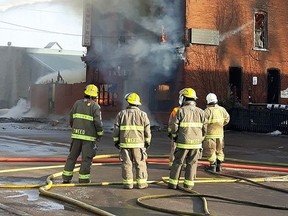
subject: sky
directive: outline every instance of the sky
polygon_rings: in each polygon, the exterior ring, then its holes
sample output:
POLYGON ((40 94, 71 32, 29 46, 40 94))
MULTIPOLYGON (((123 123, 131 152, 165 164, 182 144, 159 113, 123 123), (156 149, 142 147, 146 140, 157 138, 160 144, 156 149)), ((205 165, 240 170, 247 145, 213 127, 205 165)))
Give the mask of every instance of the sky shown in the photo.
POLYGON ((10 41, 12 46, 20 47, 39 48, 43 48, 50 42, 57 42, 65 50, 79 50, 83 51, 86 49, 82 47, 82 24, 83 16, 82 18, 83 11, 82 0, 0 0, 0 46, 6 46, 10 41))

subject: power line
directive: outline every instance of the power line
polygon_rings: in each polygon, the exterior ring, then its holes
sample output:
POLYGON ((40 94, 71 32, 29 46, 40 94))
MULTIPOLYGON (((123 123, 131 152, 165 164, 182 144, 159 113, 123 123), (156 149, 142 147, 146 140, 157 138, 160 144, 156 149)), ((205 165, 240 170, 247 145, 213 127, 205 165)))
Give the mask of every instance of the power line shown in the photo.
POLYGON ((0 23, 2 23, 10 25, 19 27, 27 29, 41 32, 55 34, 59 34, 73 36, 82 36, 82 34, 75 34, 71 33, 59 32, 47 30, 35 28, 21 25, 0 20, 0 23))

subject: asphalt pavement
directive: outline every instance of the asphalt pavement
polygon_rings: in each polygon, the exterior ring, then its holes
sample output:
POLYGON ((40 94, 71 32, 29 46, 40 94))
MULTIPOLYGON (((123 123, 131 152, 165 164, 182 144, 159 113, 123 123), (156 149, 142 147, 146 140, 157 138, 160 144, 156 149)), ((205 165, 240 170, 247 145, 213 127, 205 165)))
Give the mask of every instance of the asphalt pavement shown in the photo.
MULTIPOLYGON (((234 131, 225 131, 225 147, 224 151, 227 159, 224 164, 223 174, 237 176, 244 178, 253 178, 266 179, 262 184, 271 188, 265 187, 248 182, 239 181, 229 182, 233 179, 208 173, 204 169, 205 158, 201 160, 198 167, 197 176, 199 182, 195 184, 193 191, 206 196, 208 210, 211 215, 248 216, 252 215, 271 216, 269 215, 280 216, 288 215, 288 210, 279 210, 278 206, 288 208, 287 201, 287 193, 288 187, 287 172, 282 172, 272 169, 268 171, 243 168, 230 168, 229 164, 251 165, 252 161, 256 161, 255 166, 268 167, 281 167, 287 170, 288 159, 288 137, 283 135, 262 134, 234 131), (280 177, 276 182, 274 176, 280 177), (209 183, 201 181, 209 179, 209 183), (216 182, 211 181, 216 178, 216 182), (242 202, 232 202, 237 200, 242 202)), ((33 188, 13 188, 14 185, 45 185, 47 177, 52 174, 61 172, 69 151, 70 135, 70 130, 67 125, 38 123, 21 124, 0 123, 0 156, 1 160, 0 181, 0 215, 58 215, 67 215, 71 216, 86 215, 96 215, 89 211, 72 204, 39 194, 39 187, 33 188), (48 162, 29 162, 26 158, 44 158, 48 162), (10 158, 24 159, 20 162, 15 161, 4 162, 10 158)), ((120 163, 98 164, 94 163, 91 170, 91 176, 92 184, 78 186, 78 173, 74 175, 73 181, 76 185, 65 186, 61 185, 61 177, 53 178, 54 185, 59 185, 49 190, 53 193, 68 197, 100 209, 113 215, 176 215, 148 209, 136 203, 137 199, 144 197, 152 198, 143 202, 153 207, 157 207, 171 212, 175 211, 204 213, 203 201, 198 197, 191 197, 189 193, 179 190, 170 190, 161 182, 163 177, 170 176, 166 158, 170 150, 170 143, 165 130, 156 127, 153 131, 151 147, 149 148, 148 153, 151 159, 155 156, 159 158, 158 163, 148 163, 148 172, 151 183, 147 189, 141 190, 137 189, 127 190, 117 183, 121 182, 121 167, 120 163), (98 185, 104 182, 108 184, 98 185)), ((98 145, 98 156, 103 155, 118 154, 118 150, 113 145, 111 127, 107 126, 102 141, 98 145)))

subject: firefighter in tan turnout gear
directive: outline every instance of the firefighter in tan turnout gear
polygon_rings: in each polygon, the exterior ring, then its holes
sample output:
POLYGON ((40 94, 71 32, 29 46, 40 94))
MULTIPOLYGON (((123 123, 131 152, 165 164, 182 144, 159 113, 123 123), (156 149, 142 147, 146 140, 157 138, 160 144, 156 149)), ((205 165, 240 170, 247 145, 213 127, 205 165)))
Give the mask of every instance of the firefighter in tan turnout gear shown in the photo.
POLYGON ((228 124, 230 120, 230 116, 224 107, 217 105, 218 101, 217 97, 214 93, 210 93, 206 96, 207 104, 207 108, 203 111, 205 111, 205 115, 208 120, 207 132, 203 144, 203 155, 207 156, 207 158, 211 165, 206 169, 213 172, 220 172, 222 169, 221 164, 224 160, 224 154, 223 150, 224 146, 224 126, 228 124))
POLYGON ((171 126, 173 123, 176 117, 177 112, 179 108, 180 107, 174 107, 171 113, 170 114, 168 122, 168 136, 171 140, 171 145, 169 157, 169 169, 171 169, 173 163, 174 157, 174 152, 176 148, 176 145, 172 137, 171 130, 171 126))
POLYGON ((150 122, 146 113, 138 108, 139 105, 141 105, 140 97, 136 93, 132 92, 127 94, 125 98, 128 103, 128 106, 117 114, 114 124, 113 139, 116 148, 120 149, 120 159, 122 162, 122 174, 123 184, 125 189, 133 189, 133 164, 135 165, 136 171, 136 177, 137 185, 139 189, 143 189, 148 187, 147 180, 148 176, 146 163, 147 155, 146 151, 150 144, 151 140, 150 122))
POLYGON ((97 102, 98 94, 98 89, 95 85, 91 84, 86 86, 84 93, 84 99, 77 100, 74 104, 70 112, 70 125, 72 128, 72 133, 71 135, 72 141, 69 154, 65 165, 64 170, 62 175, 63 183, 70 183, 73 176, 73 170, 80 154, 82 152, 81 164, 79 172, 79 183, 90 183, 90 171, 93 158, 96 154, 96 141, 100 141, 100 139, 103 135, 103 130, 100 107, 97 102))
POLYGON ((202 142, 205 136, 206 130, 207 119, 205 117, 204 111, 196 106, 196 100, 197 98, 195 90, 191 88, 183 88, 179 93, 180 96, 179 99, 181 106, 178 111, 175 119, 171 127, 171 133, 174 140, 176 144, 176 149, 174 155, 175 157, 170 173, 168 188, 177 189, 178 184, 181 172, 181 168, 184 162, 186 163, 186 166, 184 178, 184 187, 189 190, 193 189, 194 183, 194 178, 196 177, 197 165, 198 159, 200 159, 202 155, 202 142))

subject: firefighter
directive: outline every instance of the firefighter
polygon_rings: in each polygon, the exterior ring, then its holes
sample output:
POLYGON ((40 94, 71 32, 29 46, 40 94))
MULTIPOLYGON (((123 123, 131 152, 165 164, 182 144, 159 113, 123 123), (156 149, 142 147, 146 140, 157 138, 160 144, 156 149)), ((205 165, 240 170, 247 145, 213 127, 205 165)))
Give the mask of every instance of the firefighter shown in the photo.
POLYGON ((184 188, 191 190, 194 185, 194 178, 196 177, 197 165, 198 159, 200 159, 202 155, 202 142, 205 136, 207 123, 207 119, 205 117, 204 111, 196 106, 196 100, 197 98, 195 90, 191 88, 184 88, 179 92, 180 98, 180 102, 181 106, 178 111, 175 119, 171 127, 171 133, 176 145, 175 153, 174 154, 175 158, 172 165, 169 179, 168 188, 177 189, 178 184, 181 172, 181 167, 185 161, 186 165, 184 180, 184 188))
POLYGON ((72 127, 72 131, 71 135, 72 141, 70 148, 70 152, 67 159, 62 176, 63 183, 70 183, 73 176, 73 170, 77 161, 77 159, 81 152, 82 152, 81 166, 79 172, 79 183, 90 183, 90 171, 93 158, 96 154, 96 140, 98 143, 103 135, 103 125, 101 115, 101 109, 97 102, 98 94, 98 89, 95 85, 91 84, 86 86, 84 93, 84 99, 77 100, 74 104, 70 112, 70 126, 72 127))
POLYGON ((217 96, 213 93, 209 93, 206 97, 207 102, 207 106, 205 110, 205 115, 208 120, 207 132, 203 144, 203 155, 207 156, 207 158, 210 164, 207 170, 214 172, 221 172, 222 169, 221 164, 224 160, 224 154, 223 150, 224 146, 224 126, 228 124, 230 120, 230 116, 224 107, 218 105, 218 101, 217 96))
POLYGON ((114 121, 113 140, 116 148, 120 149, 119 154, 120 159, 122 162, 122 174, 123 184, 125 189, 133 189, 133 164, 135 164, 136 172, 136 177, 137 185, 139 189, 143 189, 148 187, 147 180, 148 176, 147 167, 146 163, 147 155, 146 151, 150 145, 151 140, 150 121, 147 115, 144 111, 140 110, 138 106, 142 104, 141 103, 139 95, 133 92, 126 94, 125 99, 128 103, 128 106, 123 110, 118 113, 114 121))
POLYGON ((171 113, 170 114, 168 122, 168 136, 171 140, 170 144, 171 144, 170 152, 169 157, 169 169, 171 169, 173 162, 174 158, 174 154, 176 147, 176 145, 172 137, 171 130, 171 126, 175 119, 177 112, 179 108, 179 105, 178 107, 174 107, 171 113))

